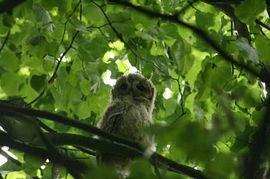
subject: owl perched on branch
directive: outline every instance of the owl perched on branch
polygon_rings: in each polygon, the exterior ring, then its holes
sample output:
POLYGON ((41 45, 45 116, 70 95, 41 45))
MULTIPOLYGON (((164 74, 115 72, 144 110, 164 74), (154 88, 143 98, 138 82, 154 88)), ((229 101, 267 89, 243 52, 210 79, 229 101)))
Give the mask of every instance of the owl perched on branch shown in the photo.
MULTIPOLYGON (((99 125, 100 129, 112 134, 131 140, 133 140, 146 146, 151 147, 154 143, 152 137, 144 133, 143 129, 151 125, 152 121, 152 113, 154 104, 155 96, 155 89, 151 81, 147 79, 141 75, 132 73, 132 74, 124 75, 118 79, 115 85, 112 90, 112 97, 111 102, 109 106, 105 112, 102 120, 99 125)), ((116 167, 117 170, 121 172, 127 169, 130 158, 120 154, 106 153, 97 153, 97 160, 98 164, 103 165, 108 165, 116 167)))

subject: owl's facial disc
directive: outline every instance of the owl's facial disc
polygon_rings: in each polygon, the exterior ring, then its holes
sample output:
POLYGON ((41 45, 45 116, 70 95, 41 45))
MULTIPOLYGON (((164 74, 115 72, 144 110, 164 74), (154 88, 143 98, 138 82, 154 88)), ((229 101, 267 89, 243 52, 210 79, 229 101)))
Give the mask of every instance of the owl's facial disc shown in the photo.
POLYGON ((135 81, 132 85, 132 94, 134 98, 134 99, 141 100, 151 100, 152 96, 151 93, 148 82, 144 80, 140 80, 142 81, 135 81))
POLYGON ((130 75, 123 76, 118 80, 112 91, 112 95, 113 99, 117 98, 128 99, 134 100, 134 102, 149 102, 153 100, 155 91, 153 86, 149 80, 140 75, 136 74, 128 74, 130 75))

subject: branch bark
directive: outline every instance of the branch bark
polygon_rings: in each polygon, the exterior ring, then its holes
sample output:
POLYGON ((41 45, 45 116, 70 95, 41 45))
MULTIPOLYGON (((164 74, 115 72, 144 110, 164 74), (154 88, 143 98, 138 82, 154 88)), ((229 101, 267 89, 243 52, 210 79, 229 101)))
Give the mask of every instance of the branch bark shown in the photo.
POLYGON ((267 143, 270 125, 270 106, 268 101, 267 109, 262 120, 259 124, 253 136, 253 138, 250 144, 249 145, 249 151, 247 154, 245 159, 246 159, 244 167, 245 167, 244 173, 245 179, 261 178, 257 176, 257 172, 263 160, 263 155, 265 151, 267 143))
POLYGON ((0 4, 0 14, 5 12, 10 13, 12 12, 14 8, 24 2, 26 0, 4 0, 6 1, 2 1, 0 4))
MULTIPOLYGON (((121 154, 125 154, 131 157, 144 157, 145 148, 138 143, 114 136, 99 129, 84 123, 48 112, 35 110, 26 108, 21 108, 0 104, 0 111, 2 114, 13 115, 17 115, 22 114, 30 116, 45 118, 52 118, 48 120, 50 120, 81 129, 93 134, 97 135, 108 140, 96 139, 89 137, 81 136, 73 134, 59 134, 55 133, 47 134, 46 135, 54 145, 70 145, 84 147, 99 151, 106 152, 114 153, 121 152, 121 154)), ((191 167, 183 165, 171 160, 164 157, 157 153, 154 153, 149 159, 152 163, 156 164, 160 167, 170 170, 170 171, 186 175, 195 178, 207 179, 206 175, 200 171, 196 170, 191 167)), ((7 145, 15 149, 30 153, 37 156, 45 157, 54 156, 51 152, 41 148, 34 147, 31 150, 31 146, 16 142, 4 134, 2 133, 0 136, 0 145, 7 145)), ((42 141, 38 141, 36 144, 42 145, 42 141)), ((57 161, 58 161, 56 157, 52 158, 57 161)))
POLYGON ((138 149, 142 149, 141 145, 135 142, 109 134, 101 130, 86 123, 81 122, 77 120, 72 119, 59 115, 45 111, 36 110, 28 108, 22 108, 8 105, 0 103, 0 111, 1 113, 13 116, 17 116, 21 114, 25 114, 23 115, 38 117, 57 122, 83 130, 92 134, 94 134, 111 140, 114 141, 128 145, 138 149))
POLYGON ((239 37, 243 37, 247 39, 248 39, 249 42, 251 42, 251 37, 246 24, 240 21, 240 19, 236 16, 235 15, 233 7, 229 4, 224 2, 225 3, 221 3, 207 0, 202 0, 202 2, 204 2, 213 6, 220 10, 228 16, 234 21, 235 27, 238 33, 239 37))
MULTIPOLYGON (((62 157, 62 158, 55 157, 55 154, 54 154, 47 150, 43 148, 39 147, 32 146, 22 143, 16 141, 6 134, 2 132, 0 134, 0 146, 9 146, 9 147, 17 150, 22 151, 37 157, 45 159, 49 158, 52 161, 56 163, 58 163, 64 166, 66 166, 68 162, 70 162, 71 159, 65 160, 66 159, 62 157)), ((73 160, 72 163, 72 168, 77 171, 81 171, 87 168, 86 167, 86 166, 80 162, 73 160), (75 162, 76 164, 77 165, 73 165, 75 162)), ((76 175, 72 175, 77 178, 81 178, 80 175, 76 175)), ((67 165, 71 165, 70 163, 67 165)))

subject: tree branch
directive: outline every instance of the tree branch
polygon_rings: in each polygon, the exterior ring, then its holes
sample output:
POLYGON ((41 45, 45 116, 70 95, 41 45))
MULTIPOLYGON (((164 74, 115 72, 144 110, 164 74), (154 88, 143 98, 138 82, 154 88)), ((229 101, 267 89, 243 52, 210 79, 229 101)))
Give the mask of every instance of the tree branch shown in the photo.
POLYGON ((248 39, 249 42, 251 42, 251 37, 246 24, 240 21, 240 19, 235 15, 233 7, 229 4, 224 2, 225 3, 219 3, 215 1, 205 0, 200 0, 203 2, 211 5, 220 10, 228 16, 234 21, 235 27, 237 31, 239 36, 248 39))
MULTIPOLYGON (((22 114, 30 116, 40 117, 45 118, 50 118, 49 120, 58 122, 87 131, 88 132, 110 140, 112 141, 109 141, 101 139, 100 140, 88 137, 71 134, 59 134, 55 133, 47 134, 54 145, 67 145, 80 146, 85 147, 104 152, 116 153, 121 151, 121 154, 125 154, 131 157, 143 157, 144 155, 145 148, 136 142, 128 140, 112 135, 90 125, 71 119, 51 113, 44 111, 40 111, 31 109, 21 108, 0 104, 0 109, 1 113, 11 115, 15 115, 22 114)), ((202 172, 168 159, 159 154, 155 153, 149 158, 151 162, 158 165, 158 166, 169 170, 178 173, 186 175, 191 177, 205 179, 207 178, 202 172)), ((41 152, 42 153, 41 157, 48 157, 53 154, 46 150, 37 148, 33 148, 33 151, 28 148, 31 146, 25 146, 25 144, 18 143, 14 143, 11 138, 8 138, 2 134, 0 136, 0 144, 5 145, 9 144, 13 148, 27 152, 29 149, 31 154, 37 155, 41 152)), ((59 162, 55 157, 54 160, 59 162)), ((40 146, 42 143, 40 140, 40 146)))
POLYGON ((270 121, 270 106, 268 101, 267 109, 264 115, 264 117, 258 126, 253 136, 253 138, 250 144, 249 145, 249 151, 246 157, 244 175, 246 179, 251 179, 258 178, 258 176, 256 176, 257 172, 259 169, 261 162, 263 158, 262 156, 264 153, 266 147, 267 141, 269 136, 267 134, 269 133, 270 121))
MULTIPOLYGON (((100 140, 89 137, 73 134, 47 134, 47 135, 55 145, 73 145, 82 146, 88 148, 89 148, 103 152, 115 153, 119 153, 119 152, 123 155, 125 155, 131 157, 144 157, 144 150, 138 150, 128 146, 117 143, 113 143, 105 140, 100 140)), ((173 172, 186 175, 191 177, 205 179, 207 178, 202 172, 181 164, 179 164, 171 160, 164 157, 157 153, 154 153, 149 159, 153 165, 157 165, 158 167, 167 169, 173 172)))
POLYGON ((266 4, 266 8, 268 15, 269 17, 270 15, 270 1, 269 0, 265 0, 266 4))
POLYGON ((259 25, 270 31, 270 27, 258 19, 256 19, 255 22, 259 25))
POLYGON ((24 2, 26 0, 4 0, 6 1, 2 1, 0 4, 0 14, 5 12, 10 13, 12 12, 14 8, 24 2))
POLYGON ((179 16, 185 12, 189 7, 194 6, 192 5, 200 0, 190 0, 192 1, 188 2, 189 3, 185 6, 179 11, 172 16, 179 16))
POLYGON ((3 104, 0 103, 0 111, 4 114, 10 115, 12 116, 20 114, 24 114, 25 115, 38 117, 57 122, 74 127, 99 136, 102 137, 124 144, 131 146, 138 149, 142 149, 141 145, 135 142, 109 134, 101 130, 86 123, 81 122, 77 120, 72 119, 59 115, 55 114, 45 111, 36 110, 27 108, 21 108, 7 105, 3 104))
POLYGON ((5 151, 2 149, 0 149, 0 154, 2 155, 10 161, 16 165, 20 167, 22 167, 22 163, 18 160, 17 160, 11 156, 5 151))
POLYGON ((78 168, 76 167, 79 163, 76 161, 74 161, 69 158, 68 158, 60 153, 51 142, 49 138, 42 132, 40 128, 38 128, 39 136, 39 137, 44 145, 48 150, 50 152, 50 156, 54 158, 56 158, 54 159, 60 162, 56 162, 62 164, 69 172, 72 176, 79 179, 81 177, 79 173, 78 168))
MULTIPOLYGON (((64 51, 59 59, 59 60, 56 65, 56 67, 52 75, 49 79, 47 83, 49 84, 53 82, 57 76, 57 72, 64 57, 72 47, 73 44, 77 35, 78 35, 79 31, 76 31, 72 38, 72 39, 69 45, 65 51, 64 51)), ((78 8, 81 4, 81 0, 79 0, 72 11, 69 15, 64 24, 64 30, 57 50, 59 50, 59 49, 62 44, 64 40, 64 35, 65 37, 67 23, 68 23, 70 19, 74 14, 78 8)), ((38 101, 45 93, 46 92, 46 88, 44 88, 40 94, 28 104, 31 105, 38 101)), ((80 8, 80 17, 81 19, 82 8, 80 8)))
MULTIPOLYGON (((57 73, 61 63, 63 59, 70 49, 71 49, 74 42, 76 38, 79 33, 79 31, 75 31, 77 32, 74 34, 70 43, 66 50, 63 52, 58 62, 57 63, 56 67, 52 75, 48 81, 48 84, 52 83, 55 79, 57 77, 57 73)), ((40 94, 34 99, 30 102, 29 102, 28 106, 29 104, 30 106, 34 103, 44 95, 46 90, 45 91, 45 87, 40 94)))
MULTIPOLYGON (((118 39, 123 42, 127 48, 136 58, 137 60, 137 58, 145 62, 149 62, 149 61, 137 54, 135 50, 132 48, 130 46, 123 37, 121 33, 119 32, 118 31, 114 26, 112 22, 109 18, 108 16, 100 5, 98 5, 95 1, 91 1, 92 3, 100 9, 106 20, 108 24, 118 39)), ((151 64, 161 72, 165 74, 166 74, 165 72, 161 70, 159 66, 154 63, 155 62, 150 61, 151 64)), ((136 63, 135 61, 135 65, 136 67, 136 63)))
POLYGON ((8 30, 7 34, 0 48, 0 53, 1 53, 5 46, 7 42, 10 35, 10 30, 8 30))
POLYGON ((137 6, 129 2, 121 0, 109 0, 109 1, 119 5, 122 6, 131 8, 136 11, 140 12, 150 17, 155 18, 159 18, 165 21, 172 22, 170 23, 175 23, 189 29, 197 35, 202 39, 215 50, 222 56, 224 60, 235 65, 239 68, 243 69, 254 76, 258 77, 259 78, 264 82, 267 84, 270 84, 270 79, 268 78, 270 74, 266 75, 262 75, 248 65, 243 63, 241 63, 236 60, 224 50, 222 49, 220 45, 211 38, 207 33, 195 26, 189 24, 183 21, 179 20, 178 16, 175 16, 166 14, 162 14, 145 8, 140 6, 137 6))
MULTIPOLYGON (((8 146, 11 148, 28 153, 35 156, 39 157, 44 158, 44 160, 48 158, 52 161, 60 164, 64 166, 65 166, 68 161, 62 160, 64 159, 59 160, 59 158, 55 158, 53 153, 52 153, 49 151, 42 148, 32 146, 15 141, 9 136, 6 134, 2 132, 0 134, 0 146, 8 146)), ((75 165, 73 165, 73 169, 79 171, 86 169, 86 166, 80 162, 74 160, 73 162, 77 164, 75 165)))
POLYGON ((66 49, 62 54, 57 64, 53 74, 48 81, 49 84, 53 82, 56 77, 57 72, 63 59, 68 52, 72 47, 73 43, 74 43, 75 39, 79 33, 79 31, 76 31, 72 38, 70 43, 68 47, 66 49))

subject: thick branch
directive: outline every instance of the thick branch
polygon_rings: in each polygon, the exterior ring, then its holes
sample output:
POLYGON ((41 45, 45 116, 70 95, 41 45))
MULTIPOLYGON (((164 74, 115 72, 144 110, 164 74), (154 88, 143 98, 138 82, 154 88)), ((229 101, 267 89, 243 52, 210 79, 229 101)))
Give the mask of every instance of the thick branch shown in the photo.
MULTIPOLYGON (((68 161, 63 160, 63 158, 62 157, 60 161, 59 158, 55 158, 53 153, 42 148, 32 146, 15 141, 6 134, 2 133, 0 133, 0 146, 8 146, 11 148, 28 153, 35 156, 39 157, 44 158, 44 160, 48 158, 52 161, 60 164, 64 166, 66 165, 68 161)), ((72 165, 73 169, 77 171, 81 171, 87 167, 83 164, 77 161, 73 161, 73 163, 76 163, 76 165, 72 165)), ((76 175, 76 176, 80 178, 80 177, 76 175)))
MULTIPOLYGON (((80 146, 107 153, 121 153, 121 155, 125 155, 131 157, 144 157, 144 150, 138 150, 128 146, 117 143, 113 143, 109 141, 96 139, 79 135, 71 134, 47 134, 47 135, 55 145, 73 145, 80 146)), ((200 171, 196 170, 191 167, 185 165, 179 164, 169 159, 168 159, 157 153, 154 153, 149 159, 153 165, 155 164, 159 167, 164 168, 177 173, 184 174, 191 177, 204 179, 208 178, 200 171)))
POLYGON ((266 4, 266 8, 268 15, 269 17, 270 15, 270 1, 269 0, 265 0, 266 4))
POLYGON ((256 176, 256 174, 259 168, 263 158, 262 157, 265 151, 266 145, 268 143, 267 141, 269 137, 267 134, 269 133, 270 121, 270 107, 268 104, 267 109, 266 113, 265 111, 264 117, 256 130, 255 135, 254 133, 253 139, 249 146, 249 152, 247 155, 246 159, 244 175, 246 179, 249 179, 258 178, 258 176, 256 176))
POLYGON ((11 156, 5 151, 2 149, 0 151, 1 156, 2 155, 10 161, 16 165, 20 167, 22 167, 22 163, 11 156))
MULTIPOLYGON (((98 135, 109 140, 100 140, 82 136, 70 134, 59 134, 55 133, 51 134, 46 134, 55 145, 67 145, 80 146, 97 150, 105 152, 117 152, 121 151, 121 154, 126 154, 132 157, 140 157, 144 156, 145 149, 138 143, 114 136, 99 129, 84 123, 48 112, 22 108, 8 106, 6 105, 0 104, 0 112, 5 114, 12 115, 16 115, 21 114, 38 117, 47 118, 51 118, 51 120, 84 130, 90 133, 98 135)), ((151 162, 156 164, 160 167, 167 169, 174 172, 184 174, 191 177, 206 179, 207 177, 201 172, 185 165, 179 164, 160 155, 155 152, 150 158, 151 162)), ((24 144, 19 143, 18 145, 10 138, 1 133, 0 138, 0 145, 8 145, 15 149, 27 152, 29 150, 28 146, 24 146, 24 144)), ((48 150, 41 149, 35 148, 29 152, 34 154, 32 155, 37 155, 41 152, 41 157, 47 157, 51 155, 48 150)))
POLYGON ((202 0, 202 1, 215 7, 220 10, 228 16, 234 21, 236 30, 237 30, 239 36, 248 39, 249 43, 251 41, 251 37, 246 24, 240 21, 240 19, 235 15, 233 7, 229 4, 225 3, 221 3, 207 0, 202 0))
POLYGON ((0 4, 0 14, 6 12, 11 13, 15 7, 24 2, 26 0, 4 0, 6 1, 2 1, 0 4))
POLYGON ((220 45, 211 38, 207 33, 195 26, 189 24, 183 21, 179 20, 178 16, 176 16, 165 14, 158 13, 154 11, 144 8, 140 6, 137 6, 129 2, 120 0, 109 0, 109 1, 124 7, 129 7, 150 17, 155 18, 159 18, 165 21, 169 21, 170 22, 175 23, 191 30, 192 31, 201 38, 215 50, 222 56, 224 60, 233 64, 240 68, 241 68, 245 70, 254 76, 258 77, 259 78, 264 82, 268 84, 270 83, 270 79, 268 77, 270 74, 266 77, 265 75, 262 75, 258 72, 246 64, 242 63, 239 62, 230 55, 224 50, 222 49, 220 45))
POLYGON ((59 115, 55 114, 45 111, 36 110, 27 108, 22 108, 11 106, 6 105, 0 103, 0 112, 10 115, 18 115, 18 113, 24 114, 25 115, 38 117, 57 122, 74 127, 99 136, 102 137, 124 144, 131 146, 138 149, 142 149, 141 145, 135 142, 118 137, 113 135, 109 135, 109 134, 97 128, 85 123, 59 115))
MULTIPOLYGON (((80 173, 76 167, 74 166, 77 166, 77 163, 80 164, 76 161, 74 161, 69 158, 68 158, 60 153, 51 142, 49 138, 42 132, 40 128, 38 129, 39 133, 39 139, 41 139, 41 141, 48 150, 49 153, 50 151, 50 156, 54 158, 54 159, 58 161, 68 170, 70 174, 76 178, 81 178, 80 173)), ((82 171, 82 168, 81 169, 82 171)))

